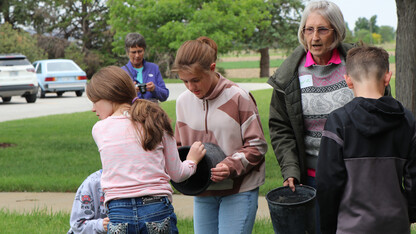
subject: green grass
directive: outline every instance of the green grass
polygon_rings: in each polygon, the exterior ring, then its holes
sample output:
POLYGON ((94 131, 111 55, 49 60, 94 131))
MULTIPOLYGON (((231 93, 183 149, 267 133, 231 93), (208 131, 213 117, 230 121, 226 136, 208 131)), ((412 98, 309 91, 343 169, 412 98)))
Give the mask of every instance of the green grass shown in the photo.
MULTIPOLYGON (((226 78, 234 82, 239 83, 266 83, 268 79, 269 78, 230 78, 228 77, 226 78)), ((179 79, 164 79, 164 82, 167 83, 183 83, 183 81, 179 79)))
MULTIPOLYGON (((26 214, 22 214, 17 212, 11 212, 7 210, 0 210, 0 224, 2 228, 0 232, 4 234, 27 233, 47 234, 66 233, 69 229, 69 224, 70 214, 62 212, 55 213, 47 210, 36 210, 26 214)), ((270 220, 259 219, 261 220, 256 220, 253 230, 253 234, 274 234, 272 225, 270 220)), ((180 233, 192 234, 194 233, 193 226, 193 220, 190 218, 178 218, 177 226, 180 233)))
POLYGON ((61 213, 63 212, 53 213, 44 209, 42 210, 34 210, 29 213, 23 214, 15 212, 11 212, 7 210, 0 210, 0 218, 1 233, 5 234, 26 233, 51 234, 62 233, 66 233, 69 229, 69 225, 70 213, 61 213))
MULTIPOLYGON (((233 69, 252 68, 260 68, 260 65, 259 60, 257 61, 243 61, 223 62, 219 62, 218 61, 217 66, 225 69, 233 69)), ((270 60, 270 67, 278 67, 283 63, 284 59, 273 59, 275 60, 270 60)))
MULTIPOLYGON (((0 142, 16 144, 14 147, 0 148, 0 191, 26 191, 39 192, 43 191, 58 192, 75 192, 78 187, 87 176, 101 167, 99 153, 91 135, 91 130, 97 119, 94 113, 88 111, 80 113, 56 115, 50 116, 4 122, 0 123, 1 134, 0 142)), ((268 191, 282 184, 279 167, 269 144, 269 150, 266 155, 266 183, 259 189, 264 196, 268 191)), ((271 94, 271 90, 265 91, 254 91, 253 94, 256 98, 266 138, 269 142, 268 113, 271 94)), ((175 101, 163 102, 162 106, 172 119, 172 126, 175 122, 175 101)))
MULTIPOLYGON (((26 233, 48 234, 65 233, 69 230, 69 224, 70 214, 63 212, 54 213, 46 210, 36 210, 26 214, 23 214, 6 210, 0 210, 0 217, 1 233, 5 234, 26 233)), ((252 234, 272 234, 274 233, 271 221, 268 219, 256 219, 252 234)), ((190 218, 184 218, 178 217, 177 227, 180 233, 192 234, 194 233, 193 226, 193 220, 190 218)), ((412 224, 411 233, 416 234, 416 226, 412 224)))

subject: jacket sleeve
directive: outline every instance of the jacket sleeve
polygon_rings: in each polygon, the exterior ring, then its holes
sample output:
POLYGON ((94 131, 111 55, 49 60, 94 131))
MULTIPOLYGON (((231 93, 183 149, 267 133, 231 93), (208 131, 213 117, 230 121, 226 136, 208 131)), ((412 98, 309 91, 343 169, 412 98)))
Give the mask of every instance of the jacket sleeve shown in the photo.
POLYGON ((152 93, 152 95, 156 97, 160 102, 166 101, 169 95, 169 90, 167 89, 162 77, 158 66, 156 66, 155 73, 156 71, 155 84, 155 89, 152 93))
MULTIPOLYGON (((404 181, 404 186, 407 200, 408 200, 409 219, 411 223, 415 223, 416 221, 416 132, 414 132, 414 135, 412 140, 412 144, 411 151, 409 155, 409 158, 405 166, 404 181)), ((416 129, 416 126, 413 128, 416 129)))
POLYGON ((287 111, 284 95, 275 89, 274 88, 273 92, 270 105, 269 122, 269 129, 271 141, 272 146, 278 162, 281 169, 281 173, 285 181, 289 176, 294 178, 300 183, 301 172, 300 171, 298 155, 299 155, 294 131, 289 118, 287 111))
POLYGON ((100 207, 94 207, 94 198, 100 200, 100 193, 94 191, 96 186, 91 183, 99 183, 99 181, 90 181, 88 177, 81 185, 78 189, 73 203, 70 220, 70 229, 67 233, 77 233, 94 234, 105 233, 103 225, 103 220, 100 214, 100 207))
POLYGON ((341 127, 342 126, 335 116, 330 115, 326 123, 322 136, 316 172, 317 192, 317 199, 319 204, 320 216, 321 230, 323 234, 328 233, 336 233, 339 206, 347 178, 347 174, 345 164, 343 158, 343 141, 340 130, 337 126, 341 127))
POLYGON ((230 170, 230 178, 237 177, 247 173, 254 167, 264 162, 264 156, 267 151, 267 143, 265 139, 260 119, 254 97, 250 94, 247 96, 240 96, 238 102, 238 110, 240 125, 240 130, 243 144, 241 148, 230 157, 225 158, 222 162, 228 166, 230 170))

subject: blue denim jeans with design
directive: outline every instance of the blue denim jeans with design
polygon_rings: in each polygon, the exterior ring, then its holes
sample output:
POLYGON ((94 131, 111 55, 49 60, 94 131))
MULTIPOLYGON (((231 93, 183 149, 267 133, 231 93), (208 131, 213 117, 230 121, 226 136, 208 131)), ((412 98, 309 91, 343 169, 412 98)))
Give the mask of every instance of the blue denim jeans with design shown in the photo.
POLYGON ((108 215, 110 222, 108 225, 108 233, 117 233, 122 234, 122 233, 159 234, 174 234, 178 233, 177 225, 177 219, 172 205, 167 197, 160 197, 156 199, 152 197, 141 197, 137 198, 131 198, 115 200, 111 200, 108 204, 108 215))

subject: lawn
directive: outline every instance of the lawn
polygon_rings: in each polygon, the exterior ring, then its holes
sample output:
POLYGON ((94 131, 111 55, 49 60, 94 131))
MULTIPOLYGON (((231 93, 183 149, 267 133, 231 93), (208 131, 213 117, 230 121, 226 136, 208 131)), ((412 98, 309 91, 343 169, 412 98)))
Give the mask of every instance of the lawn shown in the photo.
MULTIPOLYGON (((4 210, 0 210, 0 217, 1 233, 5 234, 26 233, 48 234, 65 233, 69 230, 69 224, 70 214, 61 212, 55 213, 45 210, 36 210, 26 214, 17 213, 4 210)), ((273 228, 270 220, 259 219, 261 220, 256 220, 253 230, 253 234, 273 234, 273 228)), ((190 218, 182 219, 181 217, 178 221, 177 226, 180 233, 190 234, 194 234, 193 225, 193 220, 190 218)))
MULTIPOLYGON (((13 144, 14 147, 0 148, 0 182, 0 191, 28 191, 39 192, 43 191, 58 192, 75 192, 79 185, 88 175, 101 167, 99 153, 91 135, 91 130, 97 119, 94 113, 90 112, 56 115, 29 119, 1 122, 0 127, 1 131, 0 142, 13 144)), ((266 155, 266 182, 260 189, 261 194, 265 195, 268 191, 282 184, 279 167, 269 144, 269 150, 266 155)), ((254 91, 253 94, 257 101, 262 123, 266 137, 269 142, 268 117, 269 106, 271 95, 271 89, 264 91, 254 91)), ((175 119, 175 101, 163 102, 162 107, 166 110, 174 125, 175 119)))
MULTIPOLYGON (((247 61, 241 60, 243 61, 239 61, 219 62, 218 61, 217 66, 222 68, 225 69, 232 69, 251 68, 260 68, 260 64, 259 61, 247 61)), ((270 67, 278 67, 283 63, 284 59, 273 59, 275 60, 270 60, 270 67)))

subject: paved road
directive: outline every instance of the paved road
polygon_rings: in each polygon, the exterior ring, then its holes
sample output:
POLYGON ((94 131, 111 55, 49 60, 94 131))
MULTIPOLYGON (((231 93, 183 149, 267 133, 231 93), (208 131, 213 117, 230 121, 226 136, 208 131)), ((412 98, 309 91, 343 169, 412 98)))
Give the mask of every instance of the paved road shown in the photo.
MULTIPOLYGON (((91 110, 92 104, 84 93, 82 97, 76 97, 75 92, 67 92, 61 97, 57 97, 56 94, 46 94, 46 98, 39 99, 34 103, 28 104, 24 98, 18 97, 12 97, 11 102, 7 103, 0 102, 0 122, 19 119, 35 117, 58 114, 81 112, 91 110)), ((174 84, 166 84, 170 92, 169 100, 174 100, 187 88, 181 83, 176 83, 174 84)), ((272 87, 266 83, 238 83, 243 89, 248 90, 268 89, 272 87)))

